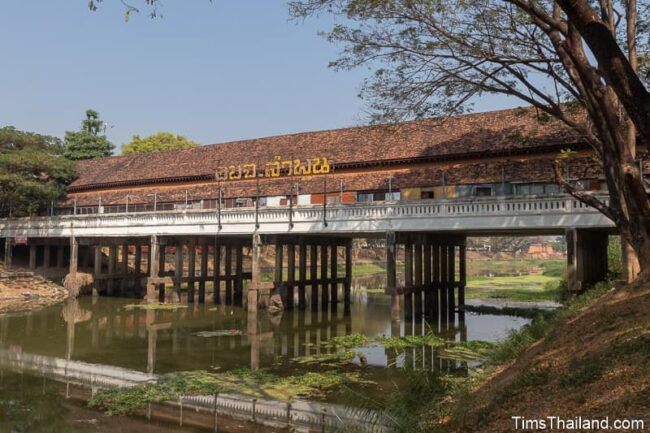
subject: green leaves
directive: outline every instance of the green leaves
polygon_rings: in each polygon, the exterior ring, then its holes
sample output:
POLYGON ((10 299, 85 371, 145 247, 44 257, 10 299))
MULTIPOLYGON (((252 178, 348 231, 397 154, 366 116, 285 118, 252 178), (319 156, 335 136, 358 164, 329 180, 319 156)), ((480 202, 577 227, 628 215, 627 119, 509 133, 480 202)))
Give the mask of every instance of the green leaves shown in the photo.
POLYGON ((122 147, 122 154, 125 155, 143 153, 155 152, 172 150, 193 148, 198 146, 198 143, 188 139, 186 137, 179 135, 175 135, 168 132, 161 132, 142 138, 138 135, 133 136, 131 143, 127 144, 122 147))
POLYGON ((90 109, 86 111, 86 118, 82 123, 80 130, 75 132, 69 131, 65 132, 65 143, 63 149, 63 155, 70 160, 83 160, 101 158, 111 156, 114 146, 102 133, 105 128, 105 124, 101 119, 99 113, 90 109))
POLYGON ((0 217, 30 215, 41 209, 49 207, 52 201, 56 201, 65 194, 66 187, 76 176, 76 168, 74 163, 63 158, 61 144, 58 138, 20 131, 12 127, 0 128, 0 217))

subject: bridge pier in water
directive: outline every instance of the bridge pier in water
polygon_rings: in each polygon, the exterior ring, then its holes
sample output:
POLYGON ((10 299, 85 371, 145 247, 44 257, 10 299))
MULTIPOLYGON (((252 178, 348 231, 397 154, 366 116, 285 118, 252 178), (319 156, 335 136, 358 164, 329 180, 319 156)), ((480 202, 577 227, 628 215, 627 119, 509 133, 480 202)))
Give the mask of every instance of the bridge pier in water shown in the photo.
POLYGON ((254 250, 252 255, 253 283, 248 289, 248 308, 254 310, 261 299, 269 294, 279 295, 284 309, 305 309, 309 306, 314 311, 320 309, 326 311, 329 307, 335 312, 342 295, 345 311, 349 311, 352 276, 352 238, 331 237, 272 235, 254 235, 254 250), (260 261, 263 247, 274 246, 274 258, 273 283, 264 285, 260 280, 260 261), (339 265, 343 266, 344 275, 339 275, 339 265))
POLYGON ((252 280, 252 270, 244 269, 245 256, 244 251, 253 249, 251 240, 247 237, 183 236, 169 237, 152 236, 150 242, 150 273, 147 283, 146 299, 151 300, 165 301, 166 285, 172 285, 172 302, 181 302, 182 287, 186 284, 187 303, 206 303, 209 282, 212 284, 212 299, 215 304, 242 305, 245 283, 252 280), (171 255, 173 259, 173 266, 168 266, 167 258, 171 255))
POLYGON ((387 284, 386 293, 391 294, 391 318, 395 321, 400 320, 399 296, 403 294, 404 304, 404 319, 410 321, 414 318, 418 319, 423 316, 436 322, 440 320, 441 326, 445 327, 448 322, 453 322, 457 305, 463 307, 465 298, 464 294, 466 283, 466 256, 465 252, 466 238, 462 236, 455 236, 426 233, 390 232, 386 236, 387 258, 387 284), (400 287, 397 283, 397 251, 403 249, 404 284, 400 287))

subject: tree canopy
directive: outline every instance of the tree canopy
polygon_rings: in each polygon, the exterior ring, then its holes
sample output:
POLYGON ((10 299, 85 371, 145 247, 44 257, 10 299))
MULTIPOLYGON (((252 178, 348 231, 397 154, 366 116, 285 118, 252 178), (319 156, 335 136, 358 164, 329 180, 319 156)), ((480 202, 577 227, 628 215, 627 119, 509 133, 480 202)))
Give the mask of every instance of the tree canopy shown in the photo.
POLYGON ((650 280, 650 204, 639 166, 636 139, 646 153, 650 147, 650 94, 647 89, 649 44, 647 29, 650 18, 650 4, 632 0, 419 0, 292 0, 289 5, 292 15, 300 19, 325 13, 342 17, 327 35, 329 40, 343 46, 342 56, 331 64, 336 69, 347 69, 362 66, 374 69, 374 76, 365 82, 362 93, 369 103, 373 122, 383 122, 415 117, 444 116, 470 110, 472 101, 487 94, 502 94, 515 97, 537 109, 539 121, 555 118, 572 128, 578 137, 591 145, 594 157, 602 163, 610 199, 606 202, 576 187, 564 174, 559 157, 555 172, 556 178, 566 191, 608 216, 617 226, 625 240, 633 246, 641 264, 643 280, 650 280))
POLYGON ((104 123, 101 119, 98 112, 90 109, 86 111, 86 117, 83 121, 79 131, 66 131, 63 153, 66 158, 72 160, 83 160, 100 158, 110 156, 115 147, 106 137, 103 133, 105 128, 104 123))
POLYGON ((76 176, 75 164, 62 156, 62 146, 59 138, 20 131, 12 127, 2 127, 0 131, 0 217, 17 216, 26 216, 48 207, 54 201, 65 195, 66 187, 76 176))
POLYGON ((138 135, 134 135, 131 142, 122 147, 122 155, 163 151, 181 149, 186 149, 195 147, 199 144, 183 136, 174 134, 167 132, 161 132, 142 138, 138 135))

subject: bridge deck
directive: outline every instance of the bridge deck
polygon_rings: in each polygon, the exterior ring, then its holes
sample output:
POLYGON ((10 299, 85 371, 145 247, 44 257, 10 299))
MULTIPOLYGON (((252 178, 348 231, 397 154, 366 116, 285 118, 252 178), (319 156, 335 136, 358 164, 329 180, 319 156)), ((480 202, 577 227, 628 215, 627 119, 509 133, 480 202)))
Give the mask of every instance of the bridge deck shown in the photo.
POLYGON ((5 219, 0 222, 0 237, 95 237, 220 234, 225 235, 272 234, 308 234, 365 237, 381 236, 389 231, 454 232, 469 234, 561 234, 568 228, 599 228, 614 229, 614 224, 598 211, 566 195, 548 195, 543 196, 474 198, 449 200, 430 200, 318 206, 275 207, 226 209, 220 212, 213 210, 195 210, 83 215, 5 219))

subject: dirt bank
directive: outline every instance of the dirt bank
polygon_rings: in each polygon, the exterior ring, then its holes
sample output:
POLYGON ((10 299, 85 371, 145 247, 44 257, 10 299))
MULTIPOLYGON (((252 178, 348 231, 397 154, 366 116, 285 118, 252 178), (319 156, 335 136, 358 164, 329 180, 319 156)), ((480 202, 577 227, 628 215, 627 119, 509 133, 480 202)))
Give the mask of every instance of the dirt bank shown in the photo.
MULTIPOLYGON (((567 419, 579 416, 584 418, 635 419, 645 419, 645 429, 650 428, 650 314, 650 286, 640 289, 611 289, 602 296, 567 316, 554 326, 549 334, 523 352, 514 362, 500 367, 459 406, 449 422, 447 431, 470 432, 502 432, 515 430, 513 416, 522 416, 528 419, 538 419, 553 415, 567 419)), ((535 431, 543 429, 529 428, 524 431, 535 431)))
POLYGON ((12 312, 30 311, 42 308, 62 301, 66 298, 68 293, 63 287, 48 280, 27 270, 13 267, 9 270, 5 270, 4 263, 0 262, 0 314, 12 312))

